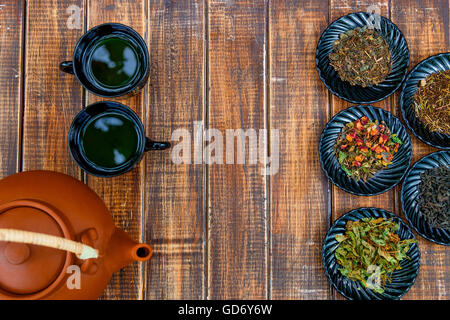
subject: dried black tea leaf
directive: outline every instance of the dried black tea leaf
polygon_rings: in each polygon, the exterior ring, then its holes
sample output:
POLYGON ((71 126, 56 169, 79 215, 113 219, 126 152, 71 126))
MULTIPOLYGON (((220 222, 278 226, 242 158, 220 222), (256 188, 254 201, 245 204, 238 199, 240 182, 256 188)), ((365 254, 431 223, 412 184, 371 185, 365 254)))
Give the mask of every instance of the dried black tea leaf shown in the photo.
POLYGON ((420 121, 424 124, 427 129, 433 132, 438 132, 446 134, 450 134, 450 70, 447 70, 432 74, 425 79, 420 81, 419 88, 414 95, 414 107, 416 115, 420 121))
POLYGON ((335 41, 333 51, 329 56, 330 62, 342 80, 348 82, 354 86, 368 87, 379 84, 385 80, 391 71, 392 67, 392 59, 388 44, 384 38, 374 29, 359 27, 341 34, 339 39, 335 41))
POLYGON ((420 211, 426 221, 431 225, 438 228, 450 230, 450 167, 443 166, 426 170, 421 173, 421 182, 418 186, 419 195, 417 200, 419 205, 420 211))

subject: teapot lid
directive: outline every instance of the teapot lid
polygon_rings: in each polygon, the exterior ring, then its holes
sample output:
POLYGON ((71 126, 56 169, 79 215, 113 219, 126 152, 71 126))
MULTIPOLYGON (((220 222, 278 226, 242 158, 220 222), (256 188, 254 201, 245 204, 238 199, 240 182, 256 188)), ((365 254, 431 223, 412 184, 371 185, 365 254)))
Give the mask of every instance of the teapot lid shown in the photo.
MULTIPOLYGON (((17 297, 37 298, 46 295, 64 280, 66 268, 72 263, 73 257, 71 253, 42 246, 0 241, 0 292, 12 298, 17 297)), ((20 230, 43 233, 60 237, 72 238, 68 229, 57 210, 46 203, 38 200, 23 199, 6 202, 0 205, 0 228, 16 229, 20 230)))

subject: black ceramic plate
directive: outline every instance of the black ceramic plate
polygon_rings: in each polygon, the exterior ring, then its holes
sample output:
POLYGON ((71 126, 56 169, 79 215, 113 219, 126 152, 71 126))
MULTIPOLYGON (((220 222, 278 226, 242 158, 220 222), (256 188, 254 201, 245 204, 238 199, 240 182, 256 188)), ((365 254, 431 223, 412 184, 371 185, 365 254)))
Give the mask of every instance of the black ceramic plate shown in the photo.
POLYGON ((418 87, 420 80, 424 79, 434 73, 450 69, 450 53, 443 53, 428 58, 420 63, 411 71, 403 85, 401 96, 401 109, 403 118, 411 131, 422 141, 434 147, 443 149, 450 150, 450 136, 442 133, 430 132, 416 116, 413 106, 413 97, 418 87))
POLYGON ((325 272, 329 280, 339 293, 349 299, 356 300, 393 300, 400 299, 412 286, 418 274, 420 263, 420 253, 417 243, 411 245, 408 255, 410 259, 403 259, 400 264, 402 269, 394 271, 392 275, 392 282, 386 284, 384 293, 380 294, 366 288, 357 281, 353 281, 342 275, 339 270, 340 266, 338 264, 334 253, 339 245, 335 238, 336 235, 345 233, 345 226, 348 220, 356 221, 366 217, 380 218, 378 217, 391 218, 398 223, 400 227, 397 233, 401 239, 415 239, 414 235, 409 228, 402 220, 386 210, 374 208, 360 208, 347 213, 337 220, 335 222, 326 235, 323 246, 322 255, 322 259, 325 272))
POLYGON ((400 87, 406 76, 409 65, 409 52, 407 43, 403 35, 396 25, 392 23, 389 19, 382 17, 380 22, 381 30, 378 30, 381 36, 386 40, 389 45, 393 63, 391 72, 388 76, 385 81, 375 86, 365 88, 358 86, 353 86, 348 82, 342 81, 337 73, 330 64, 329 55, 333 50, 333 44, 338 39, 340 34, 344 33, 349 30, 370 25, 370 18, 371 14, 362 12, 350 14, 342 17, 333 22, 323 33, 318 43, 316 54, 316 67, 320 78, 328 89, 335 95, 350 102, 360 104, 368 104, 380 101, 384 99, 393 93, 400 87))
POLYGON ((441 151, 430 154, 424 157, 414 164, 408 173, 403 184, 401 195, 402 209, 408 221, 419 235, 433 242, 444 245, 450 245, 450 230, 447 230, 434 227, 428 224, 421 214, 418 204, 416 200, 418 196, 418 185, 421 183, 420 174, 427 169, 443 166, 450 166, 450 151, 441 151))
POLYGON ((379 194, 384 192, 392 188, 401 181, 407 170, 410 164, 412 153, 411 142, 405 127, 401 124, 400 120, 387 111, 377 107, 369 106, 355 106, 342 111, 333 117, 322 132, 321 139, 319 145, 319 155, 322 168, 329 179, 340 188, 352 194, 368 196, 379 194), (396 133, 403 143, 395 154, 391 165, 384 169, 377 172, 374 177, 365 182, 361 180, 358 182, 348 176, 342 169, 334 151, 334 147, 337 139, 344 126, 348 123, 361 118, 362 116, 366 116, 372 121, 378 120, 378 123, 385 122, 392 133, 396 133))

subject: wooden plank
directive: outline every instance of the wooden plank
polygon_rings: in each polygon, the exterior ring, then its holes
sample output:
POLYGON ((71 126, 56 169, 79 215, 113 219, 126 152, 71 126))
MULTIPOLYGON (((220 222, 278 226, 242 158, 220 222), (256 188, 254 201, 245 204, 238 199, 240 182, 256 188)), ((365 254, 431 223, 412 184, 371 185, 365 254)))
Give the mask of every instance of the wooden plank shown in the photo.
POLYGON ((72 13, 67 11, 69 7, 78 8, 82 18, 84 14, 84 1, 79 0, 75 1, 27 0, 25 75, 25 86, 23 132, 23 170, 42 169, 59 171, 81 179, 81 171, 70 157, 67 144, 67 133, 73 118, 82 108, 82 88, 72 75, 65 74, 59 70, 59 63, 64 60, 71 60, 74 47, 79 37, 83 34, 84 26, 83 19, 80 19, 79 27, 69 28, 68 21, 72 13))
MULTIPOLYGON (((146 299, 205 299, 205 247, 206 239, 204 201, 204 166, 199 164, 177 164, 171 161, 171 156, 168 151, 149 153, 145 169, 145 218, 144 225, 147 238, 154 248, 154 255, 147 273, 147 282, 146 299)), ((205 35, 205 9, 203 0, 177 1, 160 1, 150 1, 149 12, 149 39, 151 67, 150 81, 150 98, 146 121, 149 135, 155 139, 168 141, 175 130, 187 130, 192 145, 194 122, 204 120, 204 86, 205 66, 204 57, 205 35)), ((179 145, 178 139, 172 144, 179 145)))
MULTIPOLYGON (((208 259, 208 299, 254 299, 267 297, 267 258, 266 235, 267 230, 265 202, 265 176, 261 175, 262 165, 258 164, 250 164, 248 155, 245 164, 225 164, 225 150, 222 157, 216 148, 216 155, 224 164, 212 164, 208 166, 208 259)), ((209 1, 208 14, 209 46, 208 76, 209 98, 207 127, 219 130, 224 137, 223 144, 225 144, 226 129, 253 129, 257 131, 265 127, 264 118, 264 61, 266 8, 265 1, 215 1, 209 1)), ((222 144, 218 139, 217 145, 222 144)))
POLYGON ((315 70, 315 51, 320 32, 326 28, 328 15, 328 1, 271 1, 269 11, 269 50, 270 72, 268 81, 270 94, 269 126, 271 130, 280 129, 280 172, 270 178, 271 250, 270 264, 271 268, 271 299, 326 299, 330 297, 330 289, 323 270, 321 256, 321 245, 329 226, 329 215, 330 207, 329 190, 330 186, 320 167, 317 150, 321 132, 326 124, 328 116, 328 95, 315 70))
MULTIPOLYGON (((333 186, 333 219, 336 219, 343 214, 353 209, 360 207, 377 207, 392 211, 394 210, 394 192, 387 192, 377 196, 367 197, 354 196, 342 190, 335 186, 333 186)), ((382 15, 389 18, 389 1, 387 0, 374 1, 370 0, 361 1, 331 0, 330 5, 330 20, 333 21, 342 16, 354 12, 367 11, 370 5, 375 5, 379 7, 382 15)), ((353 105, 353 104, 340 99, 333 95, 331 102, 331 116, 353 105)), ((387 99, 372 105, 380 107, 388 111, 393 112, 392 98, 387 98, 387 99)))
MULTIPOLYGON (((450 31, 449 22, 449 0, 415 0, 409 1, 393 0, 391 6, 392 20, 403 32, 408 42, 411 62, 410 69, 425 58, 438 53, 450 51, 449 35, 450 31)), ((414 285, 403 299, 441 299, 446 300, 450 299, 450 247, 436 245, 418 236, 421 255, 421 265, 419 275, 414 285)), ((423 143, 410 133, 413 144, 413 163, 429 153, 437 150, 423 143)), ((401 212, 400 201, 397 201, 397 213, 401 212)), ((395 105, 399 105, 399 99, 395 105)), ((400 199, 400 192, 397 197, 400 199)))
MULTIPOLYGON (((123 175, 112 178, 99 178, 88 175, 86 179, 89 186, 101 196, 113 215, 116 225, 126 231, 135 241, 143 241, 142 217, 143 205, 143 161, 131 171, 123 175)), ((138 0, 88 0, 87 21, 88 28, 107 22, 116 22, 130 26, 140 34, 143 38, 147 40, 146 6, 145 2, 138 0)), ((146 263, 133 263, 114 275, 102 298, 107 299, 142 299, 144 292, 143 274, 146 267, 146 263)), ((143 119, 145 114, 144 109, 147 104, 145 89, 137 95, 127 99, 104 99, 89 93, 86 100, 86 105, 101 100, 118 100, 132 109, 143 119)))
POLYGON ((21 85, 23 83, 22 70, 23 31, 24 26, 23 15, 25 7, 25 1, 9 0, 3 1, 0 7, 0 69, 2 72, 0 75, 0 86, 2 89, 0 92, 0 134, 2 137, 2 143, 0 147, 0 179, 19 170, 20 131, 21 119, 21 98, 22 94, 21 85))
MULTIPOLYGON (((389 191, 377 196, 365 197, 352 195, 333 185, 332 194, 333 209, 332 212, 332 220, 335 220, 348 211, 361 207, 373 207, 382 208, 393 212, 395 208, 395 191, 389 191)), ((368 11, 371 5, 375 5, 380 9, 381 15, 389 18, 389 0, 380 0, 376 1, 368 0, 359 1, 355 0, 350 1, 344 0, 330 0, 330 22, 342 16, 353 12, 368 11)), ((331 99, 331 117, 337 113, 353 105, 333 95, 331 99)), ((372 105, 379 107, 391 112, 394 112, 392 96, 380 102, 372 105)), ((333 290, 333 297, 341 299, 342 297, 333 290)))

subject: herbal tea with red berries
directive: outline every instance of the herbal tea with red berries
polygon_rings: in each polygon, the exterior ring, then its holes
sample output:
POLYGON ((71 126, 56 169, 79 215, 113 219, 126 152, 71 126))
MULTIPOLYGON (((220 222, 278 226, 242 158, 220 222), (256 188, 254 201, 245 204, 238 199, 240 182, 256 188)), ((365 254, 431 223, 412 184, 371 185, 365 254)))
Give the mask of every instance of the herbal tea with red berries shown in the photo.
POLYGON ((392 134, 386 124, 382 121, 379 125, 377 121, 371 121, 365 116, 361 118, 345 125, 336 142, 335 152, 342 169, 347 175, 357 181, 361 180, 366 181, 373 177, 375 173, 391 164, 395 154, 403 142, 398 138, 396 134, 392 134))

